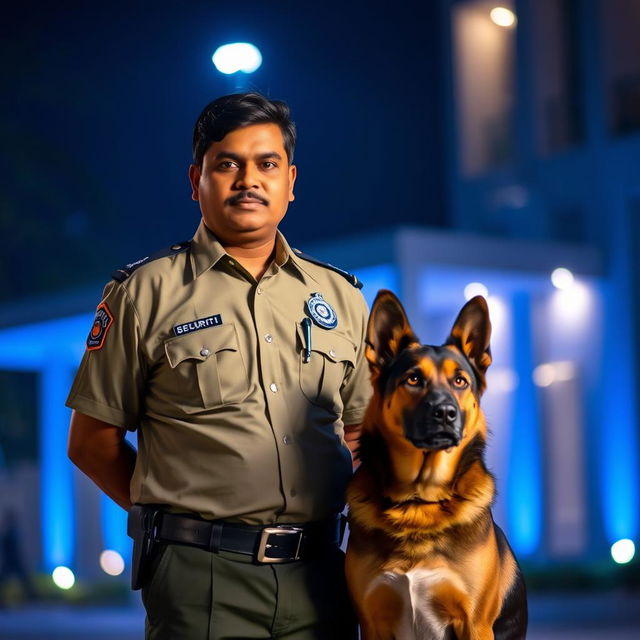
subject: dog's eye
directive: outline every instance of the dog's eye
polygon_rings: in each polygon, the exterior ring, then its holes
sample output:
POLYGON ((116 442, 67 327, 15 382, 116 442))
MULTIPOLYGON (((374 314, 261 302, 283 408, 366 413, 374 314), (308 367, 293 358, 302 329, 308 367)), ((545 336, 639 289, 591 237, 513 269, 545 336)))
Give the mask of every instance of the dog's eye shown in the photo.
POLYGON ((422 378, 420 375, 413 373, 415 374, 411 374, 405 379, 405 383, 409 386, 415 387, 423 385, 422 384, 422 378))
POLYGON ((459 375, 454 378, 454 386, 459 389, 466 389, 469 385, 468 381, 463 376, 459 375))

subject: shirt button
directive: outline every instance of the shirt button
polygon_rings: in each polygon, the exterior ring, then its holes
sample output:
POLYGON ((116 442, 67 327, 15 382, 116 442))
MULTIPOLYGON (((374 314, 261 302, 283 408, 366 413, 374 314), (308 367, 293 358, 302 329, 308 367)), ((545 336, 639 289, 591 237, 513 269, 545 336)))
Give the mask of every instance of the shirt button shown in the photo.
POLYGON ((286 445, 288 445, 292 443, 292 439, 289 435, 285 435, 283 438, 283 443, 286 445))
POLYGON ((272 392, 275 393, 278 391, 278 388, 276 383, 271 383, 269 387, 272 392))
POLYGON ((228 261, 229 265, 234 266, 235 266, 235 262, 232 260, 230 260, 228 261))
POLYGON ((336 356, 336 352, 334 350, 330 350, 329 353, 330 356, 335 358, 336 356))
POLYGON ((262 294, 262 290, 259 286, 256 291, 256 292, 258 295, 262 294))
POLYGON ((265 334, 264 338, 267 343, 271 343, 273 340, 273 339, 272 335, 267 333, 268 334, 265 334))
POLYGON ((201 349, 200 354, 200 355, 204 357, 208 357, 210 353, 210 351, 205 347, 201 349))

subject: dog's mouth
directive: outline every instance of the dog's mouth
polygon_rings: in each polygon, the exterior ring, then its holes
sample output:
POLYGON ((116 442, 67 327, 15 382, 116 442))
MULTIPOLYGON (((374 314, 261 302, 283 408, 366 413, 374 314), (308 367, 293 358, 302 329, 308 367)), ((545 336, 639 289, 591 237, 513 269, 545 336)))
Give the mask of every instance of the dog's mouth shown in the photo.
POLYGON ((451 432, 441 431, 443 432, 437 432, 426 437, 422 438, 409 437, 409 439, 415 447, 422 449, 433 450, 440 450, 449 449, 458 446, 461 439, 451 432))

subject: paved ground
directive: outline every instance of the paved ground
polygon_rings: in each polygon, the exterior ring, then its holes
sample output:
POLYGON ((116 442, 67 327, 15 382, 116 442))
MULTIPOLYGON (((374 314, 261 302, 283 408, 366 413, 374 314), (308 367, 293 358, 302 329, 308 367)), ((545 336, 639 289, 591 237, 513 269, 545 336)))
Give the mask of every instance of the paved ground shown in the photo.
MULTIPOLYGON (((527 640, 640 640, 640 593, 621 593, 579 595, 575 594, 556 594, 530 597, 530 615, 531 621, 527 640)), ((0 610, 0 640, 142 640, 144 614, 140 606, 133 605, 126 608, 72 608, 33 606, 12 610, 0 610)))

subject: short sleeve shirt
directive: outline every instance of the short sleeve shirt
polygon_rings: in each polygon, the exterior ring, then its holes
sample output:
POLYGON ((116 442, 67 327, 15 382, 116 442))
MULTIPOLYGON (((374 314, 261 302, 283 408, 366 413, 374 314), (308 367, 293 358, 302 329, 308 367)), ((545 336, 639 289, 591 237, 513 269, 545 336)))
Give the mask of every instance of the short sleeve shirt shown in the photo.
POLYGON ((170 510, 199 513, 204 517, 257 524, 318 521, 343 509, 345 487, 351 473, 351 456, 344 440, 344 425, 361 423, 371 392, 364 352, 367 306, 359 290, 337 272, 300 258, 278 232, 275 258, 259 283, 227 253, 202 222, 187 250, 147 262, 121 282, 112 280, 105 288, 88 345, 66 404, 74 409, 111 424, 138 431, 138 455, 131 486, 132 502, 165 504, 170 510), (308 301, 319 296, 332 322, 312 320, 309 335, 303 319, 311 317, 308 301))

